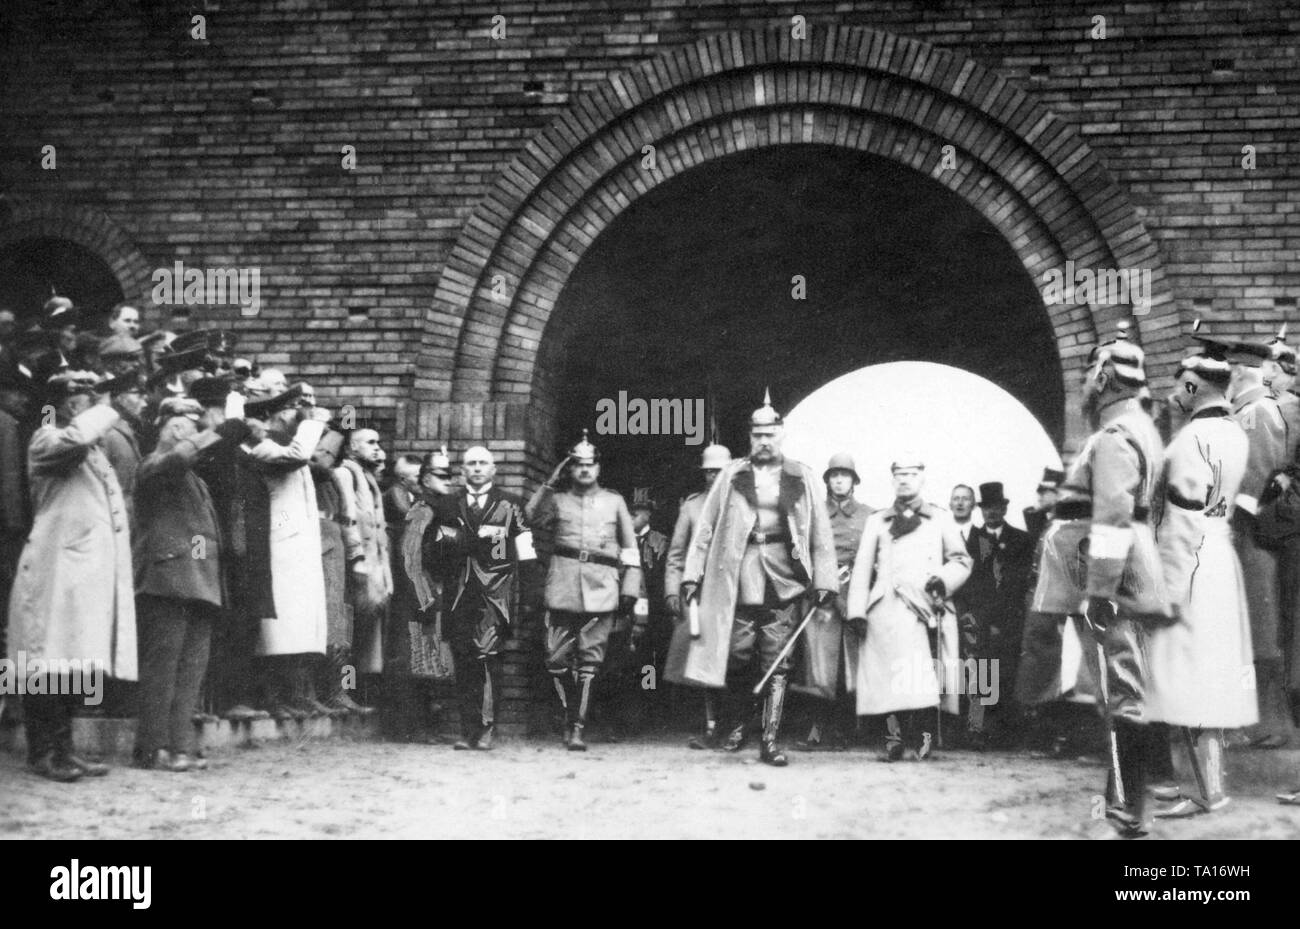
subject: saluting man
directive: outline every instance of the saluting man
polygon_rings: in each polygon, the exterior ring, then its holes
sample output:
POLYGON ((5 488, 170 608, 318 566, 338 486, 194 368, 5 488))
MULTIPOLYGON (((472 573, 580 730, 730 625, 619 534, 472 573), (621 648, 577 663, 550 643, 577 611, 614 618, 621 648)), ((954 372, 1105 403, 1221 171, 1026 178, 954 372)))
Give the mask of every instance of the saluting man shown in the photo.
POLYGON ((1080 638, 1099 644, 1101 656, 1093 657, 1102 685, 1102 706, 1110 744, 1111 768, 1107 786, 1107 817, 1124 838, 1134 838, 1146 834, 1145 800, 1148 760, 1168 745, 1155 746, 1145 714, 1147 671, 1144 655, 1145 623, 1169 617, 1169 602, 1150 521, 1151 506, 1163 461, 1163 448, 1156 426, 1142 405, 1138 392, 1146 385, 1144 354, 1122 328, 1119 338, 1094 348, 1082 387, 1081 407, 1096 429, 1070 467, 1053 521, 1045 533, 1033 609, 1046 613, 1081 615, 1086 627, 1080 638))
MULTIPOLYGON (((690 626, 681 603, 680 590, 686 557, 708 492, 720 472, 732 463, 732 455, 726 446, 711 443, 702 453, 700 471, 702 489, 686 497, 681 503, 665 561, 665 606, 675 623, 665 662, 664 679, 675 685, 685 685, 684 668, 690 641, 690 626)), ((688 740, 688 746, 693 749, 712 749, 718 747, 717 727, 718 723, 717 689, 704 689, 704 731, 688 740)))
POLYGON ((544 602, 547 612, 547 665, 566 717, 566 745, 570 751, 587 751, 583 735, 589 712, 593 681, 604 663, 615 610, 630 611, 642 586, 640 559, 631 516, 622 495, 599 486, 599 453, 584 435, 531 498, 525 509, 526 524, 552 537, 552 551, 545 585, 544 602), (558 492, 553 484, 567 468, 570 488, 558 492))
POLYGON ((935 661, 943 669, 942 708, 951 713, 958 712, 957 691, 951 671, 959 666, 956 614, 950 598, 969 577, 972 560, 950 513, 922 500, 925 464, 916 454, 899 456, 891 465, 895 498, 892 506, 874 513, 867 520, 855 560, 847 600, 847 614, 857 634, 858 648, 855 679, 850 687, 857 692, 857 715, 888 714, 885 761, 898 761, 910 750, 913 760, 926 760, 933 752, 935 737, 930 724, 938 721, 931 711, 941 706, 941 683, 935 661))
POLYGON ((760 760, 773 766, 785 766, 789 760, 777 744, 790 663, 787 645, 800 619, 800 604, 815 590, 816 622, 829 624, 838 587, 833 535, 812 468, 782 455, 783 421, 766 395, 764 405, 750 417, 750 455, 725 469, 706 498, 684 567, 681 596, 686 605, 699 602, 700 636, 689 643, 682 679, 701 687, 727 687, 733 727, 724 749, 735 752, 742 748, 753 709, 752 687, 770 671, 763 695, 760 760))

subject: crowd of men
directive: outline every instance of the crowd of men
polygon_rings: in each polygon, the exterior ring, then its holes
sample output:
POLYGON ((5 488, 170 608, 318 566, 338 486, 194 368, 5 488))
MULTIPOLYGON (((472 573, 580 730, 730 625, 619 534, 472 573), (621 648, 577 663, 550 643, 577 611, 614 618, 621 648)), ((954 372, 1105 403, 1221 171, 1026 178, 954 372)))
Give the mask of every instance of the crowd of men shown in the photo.
MULTIPOLYGON (((428 681, 455 680, 461 750, 491 750, 502 696, 504 644, 528 615, 543 617, 545 658, 568 750, 586 751, 593 714, 618 738, 648 715, 659 722, 674 704, 645 692, 646 673, 702 721, 689 747, 737 752, 756 736, 763 763, 788 765, 780 734, 790 693, 802 694, 808 713, 800 750, 842 749, 874 718, 883 726, 884 761, 925 760, 945 746, 1066 749, 1072 705, 1099 706, 1108 757, 1107 814, 1123 837, 1146 834, 1149 795, 1162 802, 1155 815, 1183 817, 1219 810, 1228 800, 1221 770, 1225 731, 1262 750, 1290 743, 1300 676, 1300 399, 1290 392, 1297 360, 1285 343, 1224 342, 1199 333, 1155 419, 1142 352, 1125 334, 1094 349, 1079 402, 1095 430, 1065 472, 1047 469, 1022 531, 1006 523, 1010 503, 998 481, 952 488, 947 510, 924 498, 925 461, 903 452, 891 464, 894 501, 877 511, 854 498, 860 478, 849 455, 833 455, 822 474, 783 455, 784 423, 768 398, 752 415, 745 458, 715 443, 702 452, 699 491, 681 501, 671 537, 651 528, 655 507, 600 486, 600 454, 584 434, 526 503, 500 488, 490 449, 466 448, 456 484, 448 451, 386 458, 378 433, 319 407, 311 387, 235 355, 232 335, 217 330, 140 335, 136 308, 115 307, 104 333, 82 333, 71 301, 53 297, 27 332, 0 311, 0 559, 8 610, 7 655, 46 660, 95 658, 114 680, 139 681, 136 765, 178 772, 205 766, 194 720, 211 712, 235 723, 374 713, 358 693, 381 700, 385 732, 403 739, 430 727, 428 681), (1193 783, 1178 784, 1170 754, 1185 749, 1193 783)), ((29 688, 21 704, 32 771, 63 782, 107 772, 72 750, 74 700, 50 672, 46 688, 29 688)), ((1278 796, 1300 804, 1300 788, 1278 796)))

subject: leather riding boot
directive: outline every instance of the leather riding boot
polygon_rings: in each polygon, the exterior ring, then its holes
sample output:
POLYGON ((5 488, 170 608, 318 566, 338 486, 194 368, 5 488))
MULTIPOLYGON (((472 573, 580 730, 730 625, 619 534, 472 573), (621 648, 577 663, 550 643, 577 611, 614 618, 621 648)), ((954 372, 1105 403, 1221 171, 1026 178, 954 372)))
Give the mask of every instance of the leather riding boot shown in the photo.
POLYGON ((576 706, 576 700, 573 691, 573 680, 572 673, 567 670, 561 673, 552 675, 552 683, 557 693, 563 716, 563 741, 567 748, 572 739, 572 728, 574 720, 574 710, 576 706))
POLYGON ((1137 838, 1147 834, 1149 827, 1145 817, 1146 807, 1147 768, 1149 752, 1150 736, 1144 725, 1117 718, 1113 723, 1115 730, 1118 756, 1119 782, 1117 786, 1114 770, 1109 776, 1107 787, 1107 816, 1123 838, 1137 838))
POLYGON ((772 677, 768 685, 768 691, 763 708, 763 728, 761 738, 760 759, 771 766, 783 767, 789 763, 787 757, 777 744, 782 717, 787 684, 787 680, 784 674, 779 674, 772 677))
POLYGON ((1251 748, 1274 749, 1285 747, 1289 743, 1292 727, 1283 682, 1283 663, 1281 659, 1261 659, 1255 661, 1259 722, 1248 730, 1251 748))
POLYGON ((580 673, 578 684, 580 690, 572 737, 568 745, 569 751, 587 751, 587 746, 583 739, 583 731, 585 727, 590 704, 591 693, 594 680, 594 672, 585 671, 580 673))

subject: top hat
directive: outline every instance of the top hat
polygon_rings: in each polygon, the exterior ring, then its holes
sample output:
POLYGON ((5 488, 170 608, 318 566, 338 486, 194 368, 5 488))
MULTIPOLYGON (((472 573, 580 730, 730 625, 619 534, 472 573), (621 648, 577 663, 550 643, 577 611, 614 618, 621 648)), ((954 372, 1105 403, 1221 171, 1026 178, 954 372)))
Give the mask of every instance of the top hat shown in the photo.
POLYGON ((1010 503, 1004 494, 1002 482, 986 482, 979 485, 980 497, 978 503, 980 507, 1002 505, 1010 503))

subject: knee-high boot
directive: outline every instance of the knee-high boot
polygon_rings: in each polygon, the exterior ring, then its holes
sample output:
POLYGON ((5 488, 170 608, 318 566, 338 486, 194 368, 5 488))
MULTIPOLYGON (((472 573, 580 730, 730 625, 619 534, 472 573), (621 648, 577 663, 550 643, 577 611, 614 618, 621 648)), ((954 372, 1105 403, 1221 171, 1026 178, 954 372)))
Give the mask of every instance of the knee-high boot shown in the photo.
POLYGON ((1146 726, 1117 717, 1113 723, 1115 731, 1118 760, 1118 781, 1113 764, 1107 783, 1107 815, 1126 839, 1146 834, 1148 827, 1146 820, 1146 791, 1150 736, 1146 726))
POLYGON ((785 674, 778 674, 773 676, 768 685, 767 692, 763 707, 760 758, 766 763, 778 767, 785 766, 789 763, 786 755, 777 745, 787 686, 787 680, 785 674))

